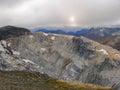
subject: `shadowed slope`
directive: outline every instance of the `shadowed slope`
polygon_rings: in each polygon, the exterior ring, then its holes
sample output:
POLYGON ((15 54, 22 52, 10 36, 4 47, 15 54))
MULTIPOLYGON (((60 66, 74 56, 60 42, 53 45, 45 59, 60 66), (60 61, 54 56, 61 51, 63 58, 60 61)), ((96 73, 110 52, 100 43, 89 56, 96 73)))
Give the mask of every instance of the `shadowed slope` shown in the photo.
POLYGON ((6 27, 1 27, 0 30, 0 40, 7 39, 12 37, 16 37, 26 34, 24 33, 29 33, 30 31, 28 29, 22 28, 11 26, 4 26, 6 27))
POLYGON ((113 36, 108 38, 104 38, 106 39, 100 41, 100 43, 105 44, 103 45, 108 45, 120 51, 120 35, 116 35, 118 36, 113 36))

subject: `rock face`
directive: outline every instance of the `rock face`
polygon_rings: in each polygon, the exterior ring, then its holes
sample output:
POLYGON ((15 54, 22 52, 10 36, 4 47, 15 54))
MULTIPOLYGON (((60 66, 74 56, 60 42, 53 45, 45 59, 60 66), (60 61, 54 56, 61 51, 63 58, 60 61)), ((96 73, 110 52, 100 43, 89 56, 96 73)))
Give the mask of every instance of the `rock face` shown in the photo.
POLYGON ((7 44, 7 42, 3 40, 1 41, 0 42, 0 70, 7 71, 12 71, 16 70, 14 71, 18 70, 16 71, 30 70, 36 70, 37 65, 36 65, 31 61, 27 59, 20 56, 20 52, 12 50, 9 46, 9 44, 7 44))
POLYGON ((100 43, 111 46, 112 47, 120 51, 120 35, 116 35, 118 36, 113 36, 100 41, 100 43))
POLYGON ((20 28, 12 26, 6 26, 1 28, 0 29, 0 40, 6 39, 12 37, 16 37, 26 34, 24 33, 29 33, 30 31, 28 29, 20 28))
POLYGON ((96 42, 88 39, 84 37, 77 37, 65 35, 48 34, 44 33, 30 33, 17 37, 13 37, 3 40, 0 41, 0 70, 11 71, 17 70, 18 71, 34 71, 46 74, 54 78, 62 79, 70 81, 76 81, 80 82, 96 84, 104 86, 110 86, 116 88, 120 87, 119 86, 120 76, 120 52, 108 46, 103 45, 96 42))
POLYGON ((3 70, 22 70, 35 71, 46 74, 50 76, 55 78, 62 79, 70 81, 75 81, 87 83, 97 84, 105 86, 119 86, 120 76, 120 52, 108 46, 105 46, 93 41, 88 39, 84 37, 77 37, 62 35, 58 35, 42 33, 30 33, 32 34, 24 35, 14 38, 10 38, 6 40, 2 40, 0 46, 0 62, 1 60, 0 69, 3 70))

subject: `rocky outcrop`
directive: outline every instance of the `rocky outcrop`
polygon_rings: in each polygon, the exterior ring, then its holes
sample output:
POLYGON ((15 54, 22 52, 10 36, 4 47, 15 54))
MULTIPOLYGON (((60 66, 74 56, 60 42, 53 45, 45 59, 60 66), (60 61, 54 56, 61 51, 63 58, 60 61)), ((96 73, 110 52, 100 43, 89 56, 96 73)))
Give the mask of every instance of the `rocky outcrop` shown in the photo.
POLYGON ((4 40, 1 40, 0 43, 0 70, 7 71, 23 71, 28 70, 28 71, 32 70, 36 70, 37 72, 38 68, 37 70, 37 65, 36 65, 31 61, 26 58, 24 58, 20 56, 20 52, 12 50, 10 46, 9 48, 9 44, 6 44, 8 43, 4 40))
POLYGON ((84 37, 78 37, 63 35, 50 34, 42 33, 30 33, 32 34, 24 35, 14 38, 10 38, 3 41, 1 41, 0 48, 0 62, 1 60, 0 69, 3 70, 26 70, 35 71, 49 75, 51 77, 62 79, 70 81, 76 81, 80 82, 96 84, 104 86, 110 86, 112 87, 113 85, 118 87, 120 85, 116 85, 120 80, 120 71, 119 73, 120 65, 120 52, 108 46, 103 45, 88 39, 84 37))

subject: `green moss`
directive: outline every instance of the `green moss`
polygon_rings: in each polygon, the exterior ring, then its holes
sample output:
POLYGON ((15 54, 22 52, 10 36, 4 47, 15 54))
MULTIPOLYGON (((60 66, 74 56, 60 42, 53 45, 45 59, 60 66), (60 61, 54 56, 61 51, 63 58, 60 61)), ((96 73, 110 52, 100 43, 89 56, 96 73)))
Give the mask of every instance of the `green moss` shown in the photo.
POLYGON ((98 86, 85 84, 81 84, 69 82, 67 82, 60 80, 50 78, 46 75, 43 75, 38 73, 32 72, 33 73, 29 72, 8 72, 0 71, 0 90, 113 90, 110 88, 105 88, 98 86))

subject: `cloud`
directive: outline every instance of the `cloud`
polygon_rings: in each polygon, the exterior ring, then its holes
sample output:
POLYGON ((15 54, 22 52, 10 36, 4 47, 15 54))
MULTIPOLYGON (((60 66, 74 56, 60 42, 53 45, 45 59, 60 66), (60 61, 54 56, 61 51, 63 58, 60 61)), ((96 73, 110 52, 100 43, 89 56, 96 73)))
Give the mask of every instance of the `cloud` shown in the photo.
POLYGON ((88 26, 103 25, 120 24, 120 6, 120 0, 0 0, 0 26, 9 25, 7 24, 12 25, 26 27, 36 27, 42 25, 71 25, 71 22, 69 22, 69 18, 72 17, 76 18, 74 23, 81 26, 88 26))
POLYGON ((0 7, 9 8, 15 6, 24 2, 26 0, 0 0, 0 7))

